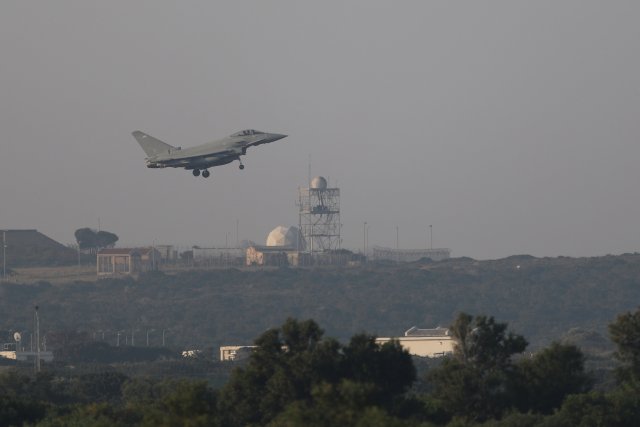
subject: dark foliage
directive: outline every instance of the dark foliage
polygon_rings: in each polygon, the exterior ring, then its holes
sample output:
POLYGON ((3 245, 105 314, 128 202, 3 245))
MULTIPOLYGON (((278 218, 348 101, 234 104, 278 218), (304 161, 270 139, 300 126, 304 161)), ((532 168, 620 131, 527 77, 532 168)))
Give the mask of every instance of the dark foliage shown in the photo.
MULTIPOLYGON (((368 407, 378 407, 384 410, 390 409, 395 398, 400 396, 408 389, 415 378, 415 371, 409 355, 394 342, 379 346, 375 344, 373 337, 365 335, 355 335, 349 344, 344 346, 331 339, 323 339, 323 331, 311 320, 299 322, 289 318, 281 328, 268 331, 256 340, 257 347, 246 367, 236 370, 229 383, 220 392, 219 409, 224 425, 237 426, 252 424, 264 425, 281 417, 283 412, 292 412, 292 417, 300 411, 324 411, 330 402, 340 401, 344 405, 336 407, 334 411, 361 409, 368 407)), ((329 412, 324 414, 330 418, 329 412)))
POLYGON ((475 421, 483 421, 493 418, 499 418, 511 405, 511 396, 509 392, 509 385, 516 372, 511 357, 524 351, 527 343, 524 337, 508 332, 506 323, 498 323, 491 317, 480 316, 474 317, 462 312, 451 327, 451 331, 456 341, 453 357, 449 358, 439 367, 430 372, 428 379, 435 386, 433 397, 451 417, 460 416, 475 421))
MULTIPOLYGON (((497 322, 491 317, 462 314, 457 317, 452 329, 459 343, 453 356, 438 363, 426 363, 432 385, 421 392, 409 388, 415 379, 415 369, 410 357, 395 341, 378 346, 370 335, 356 334, 346 345, 327 337, 315 322, 289 319, 279 328, 267 331, 256 340, 257 348, 245 365, 237 369, 228 383, 217 392, 201 381, 128 377, 116 371, 62 375, 49 371, 33 377, 11 370, 0 375, 0 425, 66 426, 70 425, 121 426, 153 425, 158 426, 368 426, 531 427, 600 426, 623 427, 640 425, 640 385, 632 375, 611 392, 589 392, 590 380, 584 371, 584 357, 574 345, 555 343, 530 357, 515 358, 526 346, 525 338, 507 331, 506 324, 497 322)), ((627 324, 629 313, 619 318, 612 326, 616 333, 619 354, 628 354, 627 344, 636 331, 627 324)))
POLYGON ((117 235, 113 233, 101 230, 99 232, 89 228, 81 228, 76 230, 74 234, 79 247, 84 250, 89 249, 95 250, 108 247, 112 247, 119 239, 117 235))
POLYGON ((593 383, 591 376, 586 373, 584 369, 585 357, 576 346, 553 343, 550 347, 544 349, 530 358, 525 358, 519 361, 511 392, 516 405, 520 411, 525 412, 532 411, 538 413, 549 414, 560 407, 567 395, 584 393, 589 391, 593 383))
POLYGON ((618 316, 617 320, 609 326, 609 329, 612 341, 617 345, 616 357, 622 364, 618 372, 621 381, 626 381, 631 380, 636 382, 640 380, 640 308, 633 313, 629 312, 622 315, 618 316))

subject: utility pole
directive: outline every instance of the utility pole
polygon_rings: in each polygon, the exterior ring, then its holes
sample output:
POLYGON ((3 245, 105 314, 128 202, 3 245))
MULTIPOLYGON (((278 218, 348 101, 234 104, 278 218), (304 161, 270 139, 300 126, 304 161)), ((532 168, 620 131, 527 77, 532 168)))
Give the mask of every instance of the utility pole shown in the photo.
POLYGON ((41 368, 40 353, 40 340, 39 319, 38 310, 39 308, 37 304, 35 307, 35 322, 36 344, 36 350, 35 369, 36 373, 39 373, 41 368))
POLYGON ((3 281, 6 281, 6 247, 7 249, 6 240, 6 230, 3 230, 3 281))
POLYGON ((367 223, 368 222, 364 221, 363 228, 363 255, 366 262, 366 231, 367 223))
POLYGON ((400 261, 399 242, 399 226, 396 226, 396 245, 397 263, 401 262, 400 261))
POLYGON ((430 233, 430 249, 433 249, 433 226, 431 225, 429 225, 430 233))
POLYGON ((368 249, 370 241, 369 236, 369 231, 370 227, 371 226, 367 225, 366 230, 365 248, 365 252, 368 253, 368 249))

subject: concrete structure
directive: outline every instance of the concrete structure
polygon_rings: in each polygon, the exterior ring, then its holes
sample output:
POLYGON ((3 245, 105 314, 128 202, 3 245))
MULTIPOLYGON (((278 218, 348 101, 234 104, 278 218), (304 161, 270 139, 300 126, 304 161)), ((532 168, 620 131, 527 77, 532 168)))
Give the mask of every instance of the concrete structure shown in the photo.
POLYGON ((220 346, 220 361, 233 361, 242 360, 248 358, 251 353, 257 346, 220 346))
POLYGON ((449 334, 449 330, 445 328, 427 329, 420 329, 413 327, 405 332, 405 337, 389 338, 381 337, 376 339, 376 343, 383 344, 392 340, 397 340, 403 348, 407 350, 411 355, 423 357, 440 357, 453 352, 455 342, 449 334))
POLYGON ((251 246, 246 251, 246 266, 284 266, 289 265, 289 260, 288 253, 295 252, 293 249, 281 247, 257 246, 251 246))
POLYGON ((127 248, 112 248, 110 249, 104 249, 98 252, 97 257, 97 272, 98 276, 115 275, 128 275, 141 272, 142 268, 141 254, 137 249, 127 248))
POLYGON ((430 259, 434 261, 439 261, 450 258, 451 250, 445 248, 423 249, 396 249, 380 247, 375 246, 373 249, 372 255, 374 261, 386 260, 400 262, 414 262, 424 258, 430 259))
POLYGON ((100 250, 97 255, 97 272, 98 276, 118 275, 128 275, 157 270, 162 260, 161 253, 153 247, 148 247, 144 248, 109 248, 100 250))

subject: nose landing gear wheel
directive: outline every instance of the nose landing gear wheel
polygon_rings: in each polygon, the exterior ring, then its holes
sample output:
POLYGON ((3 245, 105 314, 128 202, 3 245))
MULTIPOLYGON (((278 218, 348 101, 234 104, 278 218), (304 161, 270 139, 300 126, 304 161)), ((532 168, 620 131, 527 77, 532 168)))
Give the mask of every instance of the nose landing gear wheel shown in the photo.
POLYGON ((204 170, 203 172, 202 170, 202 177, 204 178, 208 178, 210 176, 210 172, 208 170, 204 170))
POLYGON ((242 164, 240 164, 239 167, 240 170, 242 170, 246 167, 242 164))
POLYGON ((192 172, 194 177, 195 175, 196 177, 200 175, 200 170, 198 169, 194 169, 192 172))

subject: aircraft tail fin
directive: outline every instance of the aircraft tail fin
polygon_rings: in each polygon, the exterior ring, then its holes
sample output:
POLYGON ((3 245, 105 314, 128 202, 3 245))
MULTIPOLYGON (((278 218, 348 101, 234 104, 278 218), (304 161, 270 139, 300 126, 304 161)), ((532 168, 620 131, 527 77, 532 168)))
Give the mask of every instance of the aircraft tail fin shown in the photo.
POLYGON ((132 134, 149 158, 164 152, 168 152, 174 150, 176 148, 157 139, 140 131, 134 131, 132 134))

